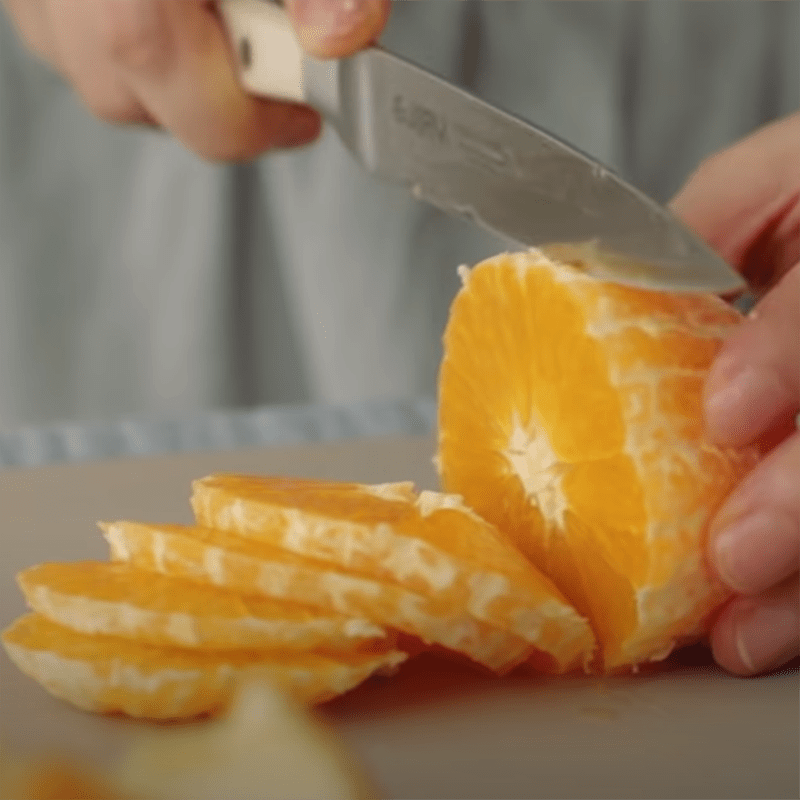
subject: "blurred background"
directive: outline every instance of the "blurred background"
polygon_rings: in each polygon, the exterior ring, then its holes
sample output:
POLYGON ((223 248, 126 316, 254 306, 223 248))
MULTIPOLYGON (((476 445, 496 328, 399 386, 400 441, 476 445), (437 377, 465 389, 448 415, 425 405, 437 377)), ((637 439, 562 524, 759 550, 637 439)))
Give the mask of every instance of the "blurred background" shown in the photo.
MULTIPOLYGON (((0 430, 56 422, 184 415, 206 410, 433 396, 446 310, 458 286, 456 267, 498 251, 497 241, 363 175, 330 131, 309 148, 265 155, 245 165, 208 164, 159 131, 116 127, 93 118, 65 82, 25 50, 0 3, 0 430)), ((422 0, 396 3, 382 43, 389 48, 550 130, 604 161, 656 199, 668 200, 703 158, 800 105, 800 3, 780 0, 577 1, 571 0, 422 0)))

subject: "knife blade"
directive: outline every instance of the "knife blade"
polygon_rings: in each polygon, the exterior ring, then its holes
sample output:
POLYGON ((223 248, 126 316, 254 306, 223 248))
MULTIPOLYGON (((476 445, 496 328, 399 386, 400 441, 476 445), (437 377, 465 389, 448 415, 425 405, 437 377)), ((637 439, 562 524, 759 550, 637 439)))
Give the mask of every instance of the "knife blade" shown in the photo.
POLYGON ((341 60, 319 60, 304 54, 284 11, 270 0, 223 0, 220 8, 231 39, 243 85, 253 94, 312 105, 331 124, 354 157, 374 176, 407 187, 416 198, 428 202, 447 213, 468 218, 493 233, 509 247, 522 248, 585 242, 604 257, 590 260, 589 271, 601 265, 604 279, 651 289, 674 291, 700 291, 734 295, 747 288, 741 276, 666 208, 644 194, 601 163, 551 133, 491 105, 443 79, 375 45, 341 60))

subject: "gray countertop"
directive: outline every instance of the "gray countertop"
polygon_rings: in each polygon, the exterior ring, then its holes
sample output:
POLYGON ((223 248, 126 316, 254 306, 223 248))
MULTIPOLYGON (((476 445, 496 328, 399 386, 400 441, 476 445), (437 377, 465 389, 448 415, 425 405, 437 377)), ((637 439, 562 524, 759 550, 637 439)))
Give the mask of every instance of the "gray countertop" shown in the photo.
POLYGON ((262 407, 246 410, 205 412, 180 418, 140 419, 85 423, 73 422, 0 431, 0 468, 38 466, 55 463, 92 461, 198 450, 222 450, 246 446, 300 443, 398 435, 427 435, 433 430, 435 423, 435 401, 429 398, 371 402, 342 406, 262 407))

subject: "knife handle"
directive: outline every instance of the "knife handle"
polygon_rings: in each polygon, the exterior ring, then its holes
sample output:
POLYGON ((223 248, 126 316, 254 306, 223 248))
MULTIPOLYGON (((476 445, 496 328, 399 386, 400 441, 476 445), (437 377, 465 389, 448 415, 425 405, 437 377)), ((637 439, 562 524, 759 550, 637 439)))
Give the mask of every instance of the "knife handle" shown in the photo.
POLYGON ((285 101, 304 102, 306 98, 303 71, 303 52, 286 12, 277 4, 263 0, 220 0, 219 9, 228 31, 242 84, 252 93, 285 101))

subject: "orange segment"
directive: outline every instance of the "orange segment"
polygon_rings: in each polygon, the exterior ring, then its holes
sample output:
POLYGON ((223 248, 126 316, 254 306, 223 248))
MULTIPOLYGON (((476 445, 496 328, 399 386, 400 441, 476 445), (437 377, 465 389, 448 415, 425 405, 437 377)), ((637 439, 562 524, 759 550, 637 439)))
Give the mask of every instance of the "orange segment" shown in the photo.
POLYGON ((282 478, 233 475, 214 475, 194 482, 192 504, 198 524, 220 529, 356 572, 432 597, 450 606, 450 614, 462 608, 475 618, 504 629, 552 657, 555 670, 568 670, 587 660, 595 642, 586 620, 578 615, 555 586, 499 535, 495 528, 469 510, 457 497, 427 491, 412 501, 404 483, 401 492, 393 485, 351 487, 298 493, 293 482, 282 478))
POLYGON ((372 622, 272 599, 245 596, 208 585, 147 572, 129 565, 93 562, 63 564, 49 563, 27 569, 18 574, 18 582, 30 607, 52 621, 81 633, 117 636, 155 645, 213 649, 346 650, 380 643, 387 631, 372 622))
POLYGON ((178 719, 216 711, 228 703, 239 680, 252 669, 265 670, 289 694, 304 703, 319 703, 348 691, 376 672, 393 669, 406 658, 405 654, 388 649, 383 652, 340 654, 336 658, 309 653, 270 653, 247 651, 205 651, 162 648, 113 637, 81 634, 58 625, 37 614, 30 614, 20 618, 2 633, 2 640, 8 655, 20 670, 38 682, 50 693, 83 709, 105 713, 123 713, 131 716, 158 719, 178 719))
POLYGON ((525 659, 532 649, 529 643, 497 627, 484 623, 437 597, 413 592, 401 586, 345 571, 329 563, 300 556, 262 542, 214 529, 163 524, 157 525, 121 521, 102 525, 114 561, 124 561, 143 569, 209 583, 243 593, 303 603, 322 609, 330 609, 352 617, 371 619, 377 623, 418 637, 429 645, 437 644, 463 654, 495 671, 504 671, 525 659))
POLYGON ((243 681, 223 716, 201 725, 160 726, 135 736, 114 776, 127 798, 190 798, 194 800, 316 800, 377 800, 381 796, 343 743, 341 735, 279 691, 268 677, 255 672, 243 681))
POLYGON ((535 645, 537 649, 553 657, 558 670, 565 671, 586 662, 594 649, 594 637, 586 620, 578 614, 551 580, 529 563, 518 549, 509 546, 496 528, 469 509, 459 496, 424 491, 415 504, 421 518, 411 523, 402 520, 397 527, 399 532, 414 535, 448 555, 456 566, 452 582, 443 595, 453 597, 453 602, 463 604, 475 617, 511 631, 535 645))
POLYGON ((702 549, 708 521, 727 493, 754 463, 755 453, 719 449, 702 440, 701 396, 706 372, 726 333, 740 321, 740 315, 716 297, 649 292, 601 282, 582 271, 589 250, 567 247, 496 256, 461 274, 465 284, 453 303, 445 337, 439 387, 439 468, 444 490, 458 494, 520 548, 590 620, 601 641, 606 669, 665 656, 680 636, 700 633, 705 617, 725 595, 703 568, 702 549))

